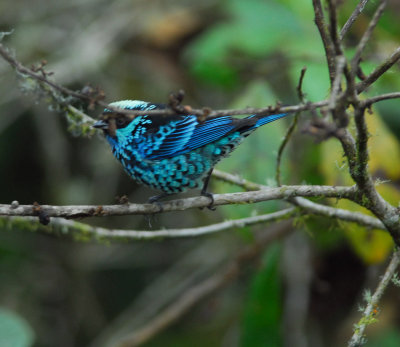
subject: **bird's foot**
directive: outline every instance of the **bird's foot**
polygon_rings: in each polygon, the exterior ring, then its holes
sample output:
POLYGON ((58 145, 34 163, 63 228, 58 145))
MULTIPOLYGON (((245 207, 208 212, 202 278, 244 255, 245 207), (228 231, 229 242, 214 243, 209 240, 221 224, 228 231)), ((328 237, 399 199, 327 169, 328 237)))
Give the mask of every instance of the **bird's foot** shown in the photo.
POLYGON ((162 202, 158 201, 161 199, 168 195, 169 194, 164 193, 154 196, 153 196, 148 199, 148 203, 153 204, 154 204, 158 207, 158 211, 154 213, 147 215, 145 215, 145 217, 147 221, 150 228, 152 228, 152 219, 155 217, 156 213, 160 213, 163 212, 163 206, 162 202))
POLYGON ((158 194, 160 195, 153 196, 148 199, 148 203, 154 204, 158 206, 159 208, 159 213, 163 212, 163 205, 159 200, 167 196, 169 194, 164 193, 162 194, 158 194))
POLYGON ((201 193, 202 196, 208 197, 211 201, 209 205, 207 206, 206 206, 209 210, 214 211, 216 210, 216 207, 214 205, 214 198, 212 193, 202 190, 201 193))

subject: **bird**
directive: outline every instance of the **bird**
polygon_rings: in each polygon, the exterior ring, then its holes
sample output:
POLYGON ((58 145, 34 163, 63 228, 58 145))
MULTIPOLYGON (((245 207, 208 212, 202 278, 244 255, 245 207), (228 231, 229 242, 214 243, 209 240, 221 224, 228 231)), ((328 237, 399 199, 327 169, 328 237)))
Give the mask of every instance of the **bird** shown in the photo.
POLYGON ((246 137, 262 126, 284 117, 287 113, 271 115, 251 115, 245 118, 236 118, 229 116, 211 117, 201 120, 196 115, 180 114, 170 116, 156 115, 135 115, 134 111, 160 110, 168 107, 164 104, 159 104, 138 100, 121 100, 109 104, 110 108, 105 108, 99 120, 93 124, 94 128, 102 129, 116 159, 119 160, 127 174, 137 182, 162 192, 161 194, 151 197, 148 203, 157 203, 160 199, 172 194, 180 193, 190 189, 201 188, 201 195, 211 198, 209 208, 213 209, 214 197, 207 189, 213 168, 222 159, 228 156, 242 141, 246 137), (132 111, 132 113, 118 113, 117 109, 132 111))

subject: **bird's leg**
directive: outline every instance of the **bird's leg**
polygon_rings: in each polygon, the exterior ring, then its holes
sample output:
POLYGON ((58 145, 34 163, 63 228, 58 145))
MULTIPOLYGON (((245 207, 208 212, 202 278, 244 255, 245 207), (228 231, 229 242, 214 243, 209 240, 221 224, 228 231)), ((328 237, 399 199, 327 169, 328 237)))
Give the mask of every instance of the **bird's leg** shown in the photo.
POLYGON ((163 207, 161 202, 159 200, 171 194, 164 193, 154 196, 153 196, 148 199, 148 203, 152 203, 151 204, 155 203, 159 208, 159 212, 161 212, 163 211, 163 207))
MULTIPOLYGON (((163 206, 161 202, 157 200, 159 200, 167 196, 169 194, 165 193, 163 193, 158 195, 150 197, 148 200, 148 203, 155 204, 158 206, 159 210, 157 213, 159 213, 163 212, 163 206)), ((146 219, 148 223, 150 228, 152 228, 151 219, 155 216, 155 212, 154 214, 146 215, 145 214, 145 219, 146 219)))
POLYGON ((207 189, 209 182, 213 169, 213 167, 208 173, 204 181, 204 183, 201 191, 201 195, 210 198, 211 202, 207 207, 210 210, 214 211, 217 209, 213 206, 214 202, 214 198, 212 193, 208 192, 207 193, 207 189))
POLYGON ((148 203, 155 203, 159 201, 161 199, 171 194, 163 193, 158 195, 153 196, 148 199, 148 203))

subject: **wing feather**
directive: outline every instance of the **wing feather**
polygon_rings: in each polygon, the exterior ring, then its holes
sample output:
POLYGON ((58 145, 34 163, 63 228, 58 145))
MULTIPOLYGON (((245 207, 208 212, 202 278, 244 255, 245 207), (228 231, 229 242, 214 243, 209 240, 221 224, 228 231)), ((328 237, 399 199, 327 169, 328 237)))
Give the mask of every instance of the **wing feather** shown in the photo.
POLYGON ((172 157, 182 150, 189 141, 197 124, 197 118, 192 116, 187 116, 180 120, 171 122, 161 126, 157 132, 153 133, 149 139, 148 146, 152 146, 147 150, 147 159, 162 159, 172 157))
POLYGON ((198 148, 205 146, 222 138, 235 131, 242 133, 255 130, 258 127, 283 117, 284 113, 277 115, 261 117, 252 116, 242 119, 237 119, 227 116, 208 119, 200 123, 195 115, 183 116, 181 119, 172 121, 161 126, 157 132, 153 133, 153 148, 147 152, 147 158, 160 160, 189 152, 198 148), (157 141, 157 134, 160 134, 162 128, 167 132, 157 141))
POLYGON ((232 118, 227 116, 209 119, 204 122, 199 123, 196 116, 190 115, 179 121, 176 121, 171 132, 162 139, 157 149, 153 150, 147 157, 149 159, 162 159, 167 158, 185 153, 206 145, 215 141, 226 135, 236 128, 232 118))

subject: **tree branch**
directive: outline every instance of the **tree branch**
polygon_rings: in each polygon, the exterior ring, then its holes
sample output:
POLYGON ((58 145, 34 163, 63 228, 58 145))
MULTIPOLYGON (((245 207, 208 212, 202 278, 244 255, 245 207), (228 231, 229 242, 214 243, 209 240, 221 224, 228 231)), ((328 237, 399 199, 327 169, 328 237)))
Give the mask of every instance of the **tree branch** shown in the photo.
POLYGON ((381 0, 381 2, 374 14, 373 18, 370 22, 368 27, 361 39, 356 49, 356 52, 353 57, 351 63, 352 70, 353 72, 357 71, 360 61, 362 53, 364 50, 366 45, 370 39, 375 28, 379 20, 382 15, 385 8, 387 4, 387 0, 381 0))
POLYGON ((336 71, 332 85, 331 93, 329 101, 328 107, 331 112, 334 112, 337 107, 338 97, 339 93, 341 89, 341 83, 343 74, 346 64, 346 58, 341 55, 336 57, 335 62, 336 67, 336 71))
MULTIPOLYGON (((300 112, 297 112, 294 117, 279 147, 277 156, 276 165, 276 173, 275 177, 277 185, 281 186, 280 170, 281 160, 283 152, 289 141, 297 126, 298 119, 300 112)), ((306 67, 303 67, 300 73, 299 80, 298 84, 296 89, 300 100, 304 105, 304 95, 302 91, 302 87, 305 74, 306 70, 306 67)))
POLYGON ((397 62, 399 61, 400 57, 400 47, 398 47, 390 56, 369 75, 362 81, 357 84, 356 87, 357 93, 361 93, 362 92, 372 84, 379 78, 397 62))
POLYGON ((316 203, 304 198, 294 198, 293 200, 295 205, 299 207, 304 211, 308 212, 312 214, 340 220, 348 222, 352 222, 369 228, 387 231, 387 230, 383 224, 379 219, 357 212, 352 212, 344 209, 331 207, 316 203))
POLYGON ((353 12, 344 25, 340 32, 339 38, 342 40, 348 31, 360 14, 361 14, 369 0, 360 0, 359 3, 353 12))
POLYGON ((24 66, 12 56, 12 55, 4 45, 0 43, 0 56, 6 61, 20 73, 24 75, 28 76, 36 80, 44 83, 63 94, 71 96, 84 101, 91 101, 91 97, 87 95, 77 92, 71 90, 53 82, 48 79, 47 76, 48 74, 43 73, 43 71, 41 68, 40 72, 36 72, 24 66))
MULTIPOLYGON (((181 211, 193 208, 207 207, 210 202, 208 197, 199 196, 190 198, 167 201, 162 203, 162 212, 157 204, 138 204, 132 203, 117 205, 88 205, 60 206, 44 205, 40 206, 37 204, 30 205, 6 204, 0 204, 0 215, 7 216, 38 216, 42 213, 49 217, 79 218, 86 217, 95 217, 118 215, 138 215, 175 211, 181 211)), ((270 188, 257 191, 222 194, 214 194, 214 206, 247 203, 255 203, 263 201, 285 199, 298 196, 311 197, 322 197, 343 198, 350 199, 354 198, 356 191, 355 187, 341 187, 304 185, 302 186, 284 186, 277 188, 270 188)))
MULTIPOLYGON (((279 105, 256 108, 249 107, 242 109, 229 109, 213 110, 209 108, 197 109, 187 106, 179 108, 179 112, 171 108, 143 111, 135 110, 134 115, 149 115, 172 116, 178 113, 183 114, 190 114, 205 118, 211 117, 253 114, 268 114, 283 113, 298 112, 306 110, 310 110, 321 107, 326 106, 328 102, 324 100, 319 102, 307 104, 303 104, 291 106, 283 106, 279 105)), ((121 114, 132 114, 132 111, 122 109, 110 106, 109 104, 102 101, 97 94, 93 95, 71 90, 56 83, 48 79, 48 73, 43 72, 43 69, 37 72, 24 66, 16 59, 13 56, 4 45, 0 43, 0 56, 20 73, 48 86, 66 96, 69 96, 86 102, 90 105, 99 105, 121 114)), ((88 123, 94 122, 93 118, 86 116, 85 118, 88 123)), ((104 93, 100 95, 104 98, 104 93)))
MULTIPOLYGON (((41 83, 45 83, 55 90, 67 96, 70 96, 89 103, 98 104, 120 113, 132 114, 130 111, 123 110, 109 106, 109 104, 97 99, 90 95, 84 93, 71 90, 49 80, 46 73, 36 72, 26 67, 16 60, 4 45, 0 43, 0 56, 12 66, 20 73, 29 77, 41 83)), ((249 107, 241 109, 227 109, 213 110, 207 109, 207 117, 214 117, 232 115, 261 114, 271 114, 280 112, 285 113, 298 112, 315 109, 327 106, 331 102, 332 98, 325 100, 313 103, 302 104, 289 106, 269 106, 261 108, 255 108, 249 107)), ((400 59, 400 47, 393 54, 363 81, 357 85, 357 92, 360 93, 377 79, 400 59)), ((178 112, 168 108, 164 110, 134 111, 138 115, 161 115, 165 116, 174 115, 178 112)), ((82 122, 89 124, 94 123, 94 119, 71 105, 67 105, 68 110, 75 115, 77 115, 82 122)), ((204 116, 206 109, 195 109, 190 107, 182 112, 200 116, 204 116)), ((338 98, 343 97, 339 94, 338 98)))
POLYGON ((326 25, 322 8, 321 1, 319 0, 313 0, 314 16, 314 20, 317 27, 319 31, 320 35, 325 51, 329 72, 329 76, 332 84, 335 74, 335 64, 334 60, 335 54, 335 49, 327 28, 326 25))
POLYGON ((400 92, 392 92, 394 93, 389 93, 380 95, 366 99, 364 102, 365 106, 368 107, 375 103, 382 101, 391 99, 395 99, 400 98, 400 92))
POLYGON ((371 297, 367 298, 368 303, 358 324, 356 324, 353 336, 351 338, 348 344, 349 347, 358 347, 362 346, 365 342, 363 338, 366 327, 370 324, 376 321, 374 311, 378 305, 380 300, 383 295, 385 290, 389 284, 394 275, 396 270, 399 265, 400 261, 400 251, 396 251, 393 255, 392 259, 385 272, 374 293, 371 297))
MULTIPOLYGON (((290 200, 290 202, 294 204, 303 210, 316 215, 324 216, 330 218, 336 218, 348 222, 352 222, 374 229, 387 230, 383 224, 379 219, 357 212, 352 212, 344 209, 336 208, 309 201, 308 199, 297 197, 290 200)), ((239 186, 247 190, 269 189, 268 187, 260 184, 255 183, 231 174, 217 170, 213 170, 213 176, 228 183, 231 183, 239 186)))
POLYGON ((284 137, 283 141, 282 141, 278 150, 277 158, 276 163, 276 173, 275 178, 277 185, 278 186, 282 186, 281 181, 281 173, 280 169, 282 156, 283 152, 291 137, 297 126, 298 118, 300 113, 296 113, 284 137))
POLYGON ((296 208, 289 208, 277 212, 234 220, 230 220, 202 227, 175 229, 165 229, 149 231, 110 229, 88 225, 84 223, 68 220, 61 218, 51 218, 51 226, 44 225, 40 223, 37 217, 0 217, 0 226, 13 230, 14 228, 56 235, 71 236, 74 240, 81 241, 86 241, 93 240, 101 242, 106 241, 113 241, 122 242, 134 240, 156 240, 167 238, 196 237, 235 228, 240 228, 257 224, 268 223, 274 222, 292 217, 296 214, 296 208))
POLYGON ((327 0, 329 12, 329 30, 330 38, 331 38, 334 49, 334 57, 343 54, 341 45, 341 41, 340 41, 338 32, 337 11, 337 0, 327 0))
MULTIPOLYGON (((296 208, 289 208, 277 212, 234 220, 230 220, 202 227, 173 229, 165 229, 149 231, 110 229, 88 225, 88 224, 56 217, 51 219, 51 226, 44 225, 40 223, 37 217, 4 216, 0 217, 0 226, 13 230, 14 228, 31 231, 56 235, 69 236, 78 241, 117 242, 125 242, 133 240, 156 240, 167 238, 197 237, 230 229, 265 223, 269 223, 290 218, 296 215, 296 208)), ((386 230, 383 224, 378 219, 356 212, 352 212, 339 208, 335 208, 312 202, 303 198, 294 198, 289 201, 299 207, 302 211, 307 213, 345 221, 352 222, 374 229, 386 230)))
POLYGON ((349 165, 349 171, 352 178, 358 187, 355 202, 371 211, 374 215, 380 219, 390 233, 397 246, 400 246, 400 228, 399 211, 382 198, 380 194, 376 191, 373 180, 367 169, 368 157, 367 140, 368 142, 368 131, 364 117, 365 106, 360 100, 353 100, 354 111, 357 133, 357 139, 355 143, 352 136, 347 129, 337 129, 335 136, 340 140, 349 165))

